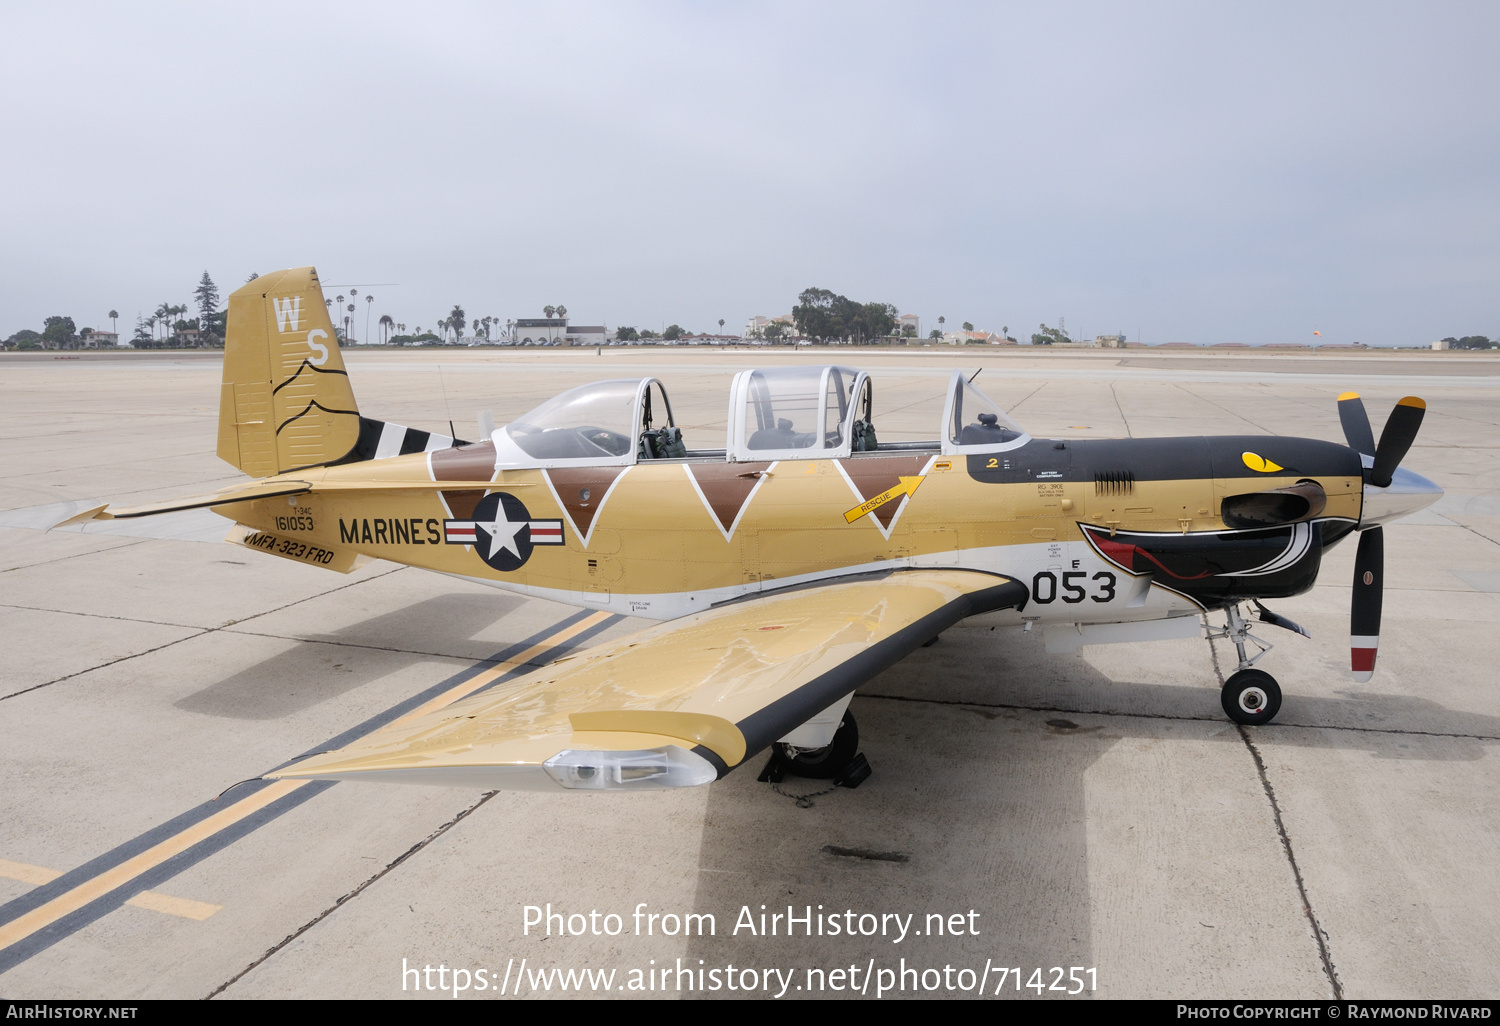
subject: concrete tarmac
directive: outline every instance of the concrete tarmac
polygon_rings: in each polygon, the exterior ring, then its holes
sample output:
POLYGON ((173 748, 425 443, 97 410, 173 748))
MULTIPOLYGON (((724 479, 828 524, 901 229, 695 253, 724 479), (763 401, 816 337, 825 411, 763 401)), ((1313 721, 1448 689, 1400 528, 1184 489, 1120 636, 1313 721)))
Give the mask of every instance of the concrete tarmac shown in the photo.
POLYGON ((0 996, 13 998, 396 997, 728 996, 999 997, 1332 998, 1493 998, 1500 994, 1500 706, 1494 671, 1500 601, 1500 360, 1469 353, 1101 352, 559 350, 347 353, 362 412, 383 419, 472 437, 480 408, 503 423, 566 387, 605 377, 660 376, 691 445, 721 445, 730 375, 756 363, 839 361, 871 370, 882 441, 936 435, 944 380, 959 366, 1037 437, 1274 433, 1342 440, 1334 397, 1360 390, 1377 432, 1399 396, 1423 395, 1429 414, 1405 464, 1448 490, 1436 507, 1386 528, 1386 596, 1379 669, 1367 685, 1347 674, 1352 542, 1329 552, 1316 588, 1272 607, 1311 629, 1313 640, 1265 627, 1276 649, 1259 664, 1280 680, 1286 700, 1274 725, 1239 729, 1223 717, 1209 645, 1199 639, 1085 647, 1075 655, 1046 655, 1040 640, 978 623, 960 625, 865 685, 852 702, 874 773, 861 787, 794 801, 817 782, 757 783, 758 761, 703 789, 624 795, 479 794, 461 789, 345 783, 221 791, 475 677, 503 681, 566 652, 643 626, 377 561, 345 577, 212 541, 228 527, 206 512, 43 532, 84 502, 128 504, 208 491, 241 477, 214 456, 220 363, 212 353, 0 356, 0 996))

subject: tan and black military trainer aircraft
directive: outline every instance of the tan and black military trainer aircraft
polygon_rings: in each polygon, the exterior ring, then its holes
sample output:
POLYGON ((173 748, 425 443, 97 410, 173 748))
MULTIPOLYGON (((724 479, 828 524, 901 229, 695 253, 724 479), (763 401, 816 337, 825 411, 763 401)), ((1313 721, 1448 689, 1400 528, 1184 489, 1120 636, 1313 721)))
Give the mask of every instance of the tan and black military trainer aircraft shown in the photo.
POLYGON ((931 441, 879 442, 880 415, 867 374, 845 366, 788 366, 742 371, 733 380, 723 449, 682 437, 663 384, 652 378, 604 381, 567 391, 474 443, 368 419, 359 412, 312 267, 259 276, 230 296, 217 454, 254 479, 216 494, 128 509, 95 508, 71 520, 135 517, 204 506, 236 522, 228 541, 282 558, 345 573, 372 556, 531 595, 663 621, 635 635, 599 645, 518 680, 277 771, 275 777, 471 784, 486 789, 640 789, 707 784, 768 747, 796 774, 837 778, 857 763, 857 731, 846 707, 855 688, 958 621, 977 616, 1044 633, 1050 650, 1094 643, 1202 635, 1205 612, 1222 611, 1227 621, 1208 633, 1236 644, 1240 664, 1221 692, 1225 713, 1240 724, 1268 723, 1282 700, 1275 679, 1253 665, 1270 645, 1251 634, 1240 605, 1252 606, 1262 623, 1302 630, 1260 603, 1310 589, 1325 549, 1358 530, 1351 666, 1358 681, 1373 672, 1379 630, 1383 523, 1430 505, 1442 490, 1400 467, 1426 408, 1416 397, 1398 403, 1377 445, 1358 395, 1338 399, 1347 445, 1298 438, 1250 436, 1057 441, 1031 438, 962 374, 954 372, 931 441))

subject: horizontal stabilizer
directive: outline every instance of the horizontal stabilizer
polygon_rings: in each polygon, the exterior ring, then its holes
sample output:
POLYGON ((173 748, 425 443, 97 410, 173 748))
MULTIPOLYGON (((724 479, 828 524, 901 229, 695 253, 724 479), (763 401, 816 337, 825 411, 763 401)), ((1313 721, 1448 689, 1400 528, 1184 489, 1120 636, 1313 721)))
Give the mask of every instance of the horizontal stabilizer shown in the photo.
POLYGON ((94 520, 126 519, 282 496, 306 493, 312 489, 312 483, 303 480, 271 479, 247 483, 207 495, 186 497, 140 506, 110 509, 106 506, 99 506, 69 518, 52 526, 62 527, 94 520))
POLYGON ((80 524, 96 519, 115 519, 112 515, 103 513, 109 504, 105 503, 85 510, 64 520, 52 525, 48 530, 80 524))

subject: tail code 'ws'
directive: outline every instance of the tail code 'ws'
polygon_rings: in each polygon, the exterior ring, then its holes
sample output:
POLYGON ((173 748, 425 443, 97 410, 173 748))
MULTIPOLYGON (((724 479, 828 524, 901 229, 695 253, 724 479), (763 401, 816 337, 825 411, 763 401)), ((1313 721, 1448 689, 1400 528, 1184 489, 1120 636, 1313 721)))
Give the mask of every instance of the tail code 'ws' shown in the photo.
POLYGON ((445 448, 456 444, 452 438, 360 416, 315 268, 308 267, 281 271, 252 279, 229 297, 218 441, 218 456, 255 478, 260 478, 313 466, 346 463, 445 448))

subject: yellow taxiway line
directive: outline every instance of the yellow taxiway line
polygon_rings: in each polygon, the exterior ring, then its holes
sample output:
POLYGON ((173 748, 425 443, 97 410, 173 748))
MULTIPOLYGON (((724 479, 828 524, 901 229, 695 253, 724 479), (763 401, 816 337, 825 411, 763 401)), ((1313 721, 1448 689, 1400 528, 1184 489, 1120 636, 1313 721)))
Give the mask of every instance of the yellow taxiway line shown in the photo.
POLYGON ((149 871, 174 856, 250 815, 311 781, 300 780, 277 782, 201 821, 0 927, 0 948, 8 947, 149 871))
MULTIPOLYGON (((0 927, 0 949, 5 949, 146 873, 162 863, 312 782, 308 780, 280 780, 208 817, 0 927)), ((438 696, 386 726, 383 730, 439 709, 474 692, 544 652, 613 616, 601 611, 589 615, 510 658, 495 665, 438 696)), ((128 903, 167 912, 163 904, 185 902, 154 894, 151 905, 137 900, 153 892, 144 892, 128 903)))
MULTIPOLYGON (((175 897, 151 891, 142 891, 124 904, 203 922, 222 909, 221 905, 175 897)), ((0 878, 10 879, 38 886, 49 883, 63 875, 61 871, 0 859, 0 878)))

